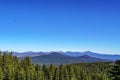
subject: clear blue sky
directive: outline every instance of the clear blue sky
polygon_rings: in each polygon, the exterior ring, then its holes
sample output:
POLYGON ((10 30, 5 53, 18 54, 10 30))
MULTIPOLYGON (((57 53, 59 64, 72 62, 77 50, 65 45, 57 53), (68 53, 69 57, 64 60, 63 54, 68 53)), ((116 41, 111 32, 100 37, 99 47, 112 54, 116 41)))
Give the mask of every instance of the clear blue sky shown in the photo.
POLYGON ((0 48, 1 50, 16 51, 89 51, 87 50, 102 53, 109 53, 120 54, 120 1, 118 0, 0 0, 0 48))

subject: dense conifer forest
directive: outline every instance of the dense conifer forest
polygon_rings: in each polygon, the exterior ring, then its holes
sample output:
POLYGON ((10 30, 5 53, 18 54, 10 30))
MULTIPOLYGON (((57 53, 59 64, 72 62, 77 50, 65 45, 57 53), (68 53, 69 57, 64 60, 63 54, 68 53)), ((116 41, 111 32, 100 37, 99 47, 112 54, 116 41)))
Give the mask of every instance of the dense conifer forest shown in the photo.
POLYGON ((105 62, 87 63, 82 63, 70 64, 66 65, 62 64, 59 66, 57 66, 53 64, 49 65, 50 66, 46 65, 41 66, 38 64, 33 64, 31 61, 30 57, 26 57, 21 60, 19 60, 16 56, 12 56, 12 52, 8 54, 4 52, 5 53, 0 52, 0 80, 120 80, 120 62, 119 60, 114 63, 105 62))

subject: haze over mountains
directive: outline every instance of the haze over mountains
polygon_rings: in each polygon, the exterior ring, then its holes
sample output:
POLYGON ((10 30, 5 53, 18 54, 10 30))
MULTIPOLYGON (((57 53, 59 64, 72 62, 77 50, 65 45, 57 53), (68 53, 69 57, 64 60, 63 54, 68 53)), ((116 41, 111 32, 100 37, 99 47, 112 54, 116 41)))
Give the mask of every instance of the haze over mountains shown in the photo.
MULTIPOLYGON (((87 55, 91 57, 103 59, 115 60, 120 59, 120 55, 106 54, 102 54, 89 51, 81 52, 72 52, 70 51, 64 52, 60 51, 62 52, 55 52, 56 53, 64 55, 64 56, 77 57, 85 55, 87 55)), ((54 53, 54 50, 53 52, 35 52, 29 51, 27 52, 23 52, 21 53, 17 52, 13 52, 13 55, 15 55, 19 57, 23 57, 27 56, 34 57, 40 56, 47 55, 54 53)))
POLYGON ((29 51, 27 52, 21 52, 23 53, 16 52, 12 52, 13 56, 16 56, 20 58, 18 59, 21 59, 27 56, 30 56, 33 63, 37 64, 41 64, 41 65, 45 64, 50 65, 48 64, 53 64, 60 65, 61 63, 65 64, 69 64, 83 62, 112 62, 118 59, 120 59, 120 55, 106 54, 102 54, 89 51, 81 52, 73 52, 69 51, 65 52, 60 51, 56 52, 57 51, 45 52, 35 52, 29 51))
POLYGON ((96 58, 86 55, 84 55, 76 57, 65 55, 61 54, 57 52, 52 52, 52 53, 45 55, 38 56, 34 57, 31 57, 32 62, 38 64, 43 64, 41 65, 45 64, 50 65, 48 64, 53 64, 60 65, 61 63, 65 64, 69 64, 83 62, 112 62, 112 60, 104 59, 96 58))

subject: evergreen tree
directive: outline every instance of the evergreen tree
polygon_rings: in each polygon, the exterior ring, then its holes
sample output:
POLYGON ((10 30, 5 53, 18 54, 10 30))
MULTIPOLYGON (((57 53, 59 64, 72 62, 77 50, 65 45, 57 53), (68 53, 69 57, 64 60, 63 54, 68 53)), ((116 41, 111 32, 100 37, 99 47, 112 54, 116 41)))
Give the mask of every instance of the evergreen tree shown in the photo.
POLYGON ((3 80, 3 74, 1 66, 0 69, 0 80, 3 80))
POLYGON ((64 69, 65 67, 62 63, 59 68, 59 80, 65 80, 64 69))
POLYGON ((20 65, 24 68, 26 76, 26 80, 34 80, 35 76, 34 78, 35 74, 34 75, 35 71, 34 73, 35 69, 33 65, 29 56, 27 57, 26 57, 21 61, 22 65, 20 65))
POLYGON ((56 68, 53 80, 59 80, 59 68, 56 68))
POLYGON ((64 67, 64 73, 63 74, 65 78, 65 80, 69 80, 69 76, 70 76, 66 67, 65 65, 64 67))
POLYGON ((72 80, 76 80, 76 78, 73 66, 69 66, 69 79, 72 80))
POLYGON ((23 68, 19 66, 17 69, 15 80, 26 80, 26 77, 25 72, 23 68))
POLYGON ((108 71, 109 73, 109 77, 110 75, 111 80, 120 80, 120 60, 116 60, 115 64, 111 66, 110 70, 108 71))
POLYGON ((60 76, 59 74, 59 79, 62 80, 69 80, 69 77, 68 72, 65 65, 61 64, 59 68, 60 69, 59 72, 60 76))
POLYGON ((0 67, 2 67, 3 61, 2 57, 3 58, 2 56, 2 52, 0 50, 0 67))
POLYGON ((43 80, 44 79, 43 75, 44 77, 43 72, 39 64, 38 63, 35 67, 35 80, 43 80))
POLYGON ((49 71, 47 70, 49 70, 47 66, 45 65, 44 64, 42 68, 44 75, 44 79, 42 80, 49 80, 49 71))
POLYGON ((49 68, 49 80, 53 80, 55 72, 56 66, 53 64, 51 64, 49 68))

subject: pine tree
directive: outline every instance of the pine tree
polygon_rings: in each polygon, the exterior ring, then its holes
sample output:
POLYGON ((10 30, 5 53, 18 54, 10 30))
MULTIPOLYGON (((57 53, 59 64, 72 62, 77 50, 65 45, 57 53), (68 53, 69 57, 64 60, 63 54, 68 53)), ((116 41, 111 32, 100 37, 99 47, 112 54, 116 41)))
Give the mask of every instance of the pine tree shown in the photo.
POLYGON ((20 66, 17 68, 15 80, 26 80, 26 77, 24 69, 20 66))
POLYGON ((64 73, 63 74, 65 78, 65 80, 69 80, 69 76, 70 76, 66 67, 65 65, 64 69, 64 73))
POLYGON ((4 76, 4 80, 5 79, 9 80, 8 73, 8 69, 9 63, 8 58, 9 60, 8 55, 5 51, 3 54, 2 62, 3 60, 2 68, 4 76))
POLYGON ((35 74, 35 70, 34 66, 31 61, 30 57, 28 57, 30 56, 26 57, 21 61, 22 65, 20 65, 24 68, 26 76, 26 80, 34 80, 35 76, 34 78, 35 75, 34 72, 35 74))
POLYGON ((1 66, 0 69, 0 80, 3 80, 3 74, 1 66))
POLYGON ((59 80, 59 68, 56 68, 53 80, 59 80))
POLYGON ((76 80, 76 78, 73 66, 69 66, 69 79, 72 80, 76 80))
POLYGON ((35 67, 35 80, 43 80, 44 79, 43 75, 44 77, 43 72, 39 64, 38 63, 35 67))
POLYGON ((3 61, 2 57, 3 58, 2 56, 2 52, 0 50, 0 67, 2 67, 3 61))
POLYGON ((59 80, 69 80, 69 77, 68 72, 65 65, 61 64, 59 68, 59 80))
POLYGON ((120 80, 120 60, 116 60, 115 64, 114 64, 108 72, 109 72, 109 77, 110 75, 111 80, 120 80))
POLYGON ((49 68, 49 80, 53 80, 55 72, 56 66, 53 64, 51 64, 49 68))
POLYGON ((65 67, 62 63, 59 68, 59 80, 65 80, 64 71, 64 67, 65 67))
POLYGON ((45 65, 44 64, 42 68, 44 75, 44 79, 42 80, 49 80, 49 74, 48 67, 45 65))

